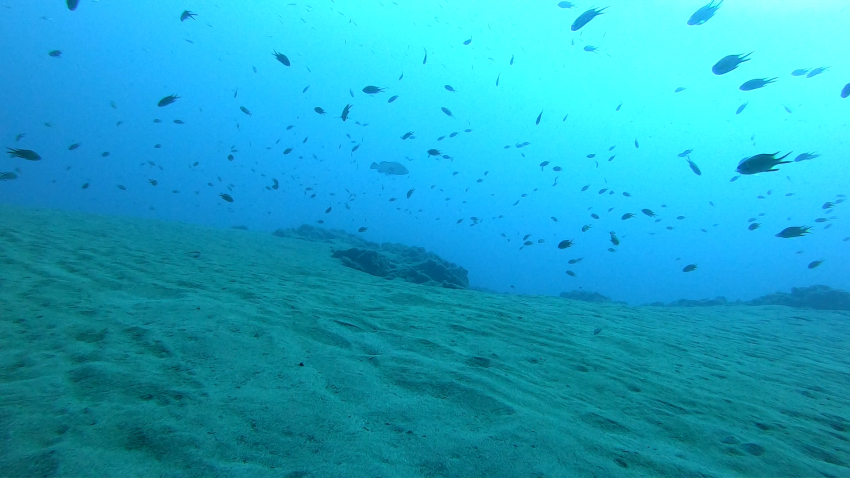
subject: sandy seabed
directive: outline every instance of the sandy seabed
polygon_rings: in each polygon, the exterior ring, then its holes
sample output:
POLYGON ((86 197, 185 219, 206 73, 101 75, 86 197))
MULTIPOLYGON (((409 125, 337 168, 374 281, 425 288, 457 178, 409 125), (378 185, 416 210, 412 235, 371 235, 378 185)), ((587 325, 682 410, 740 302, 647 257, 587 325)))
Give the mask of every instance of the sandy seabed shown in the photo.
POLYGON ((217 230, 191 225, 0 206, 0 476, 55 477, 111 476, 427 477, 580 477, 677 476, 850 477, 850 314, 775 307, 656 308, 590 304, 552 297, 502 295, 437 288, 381 279, 347 268, 329 256, 333 245, 239 230, 217 230))

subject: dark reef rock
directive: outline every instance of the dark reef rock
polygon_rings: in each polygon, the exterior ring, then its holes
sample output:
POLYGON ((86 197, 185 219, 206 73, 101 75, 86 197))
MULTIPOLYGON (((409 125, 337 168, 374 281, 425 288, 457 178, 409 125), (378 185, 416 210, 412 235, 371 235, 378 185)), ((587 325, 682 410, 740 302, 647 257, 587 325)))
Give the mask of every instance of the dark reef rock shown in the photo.
POLYGON ((826 310, 843 310, 850 311, 850 293, 822 285, 814 285, 809 287, 796 288, 792 288, 791 293, 776 293, 763 296, 747 302, 746 303, 750 305, 781 305, 798 308, 808 308, 826 310))
POLYGON ((272 234, 281 237, 291 237, 332 244, 339 247, 331 256, 340 259, 345 266, 368 273, 375 276, 390 279, 399 278, 409 282, 459 289, 469 289, 468 272, 463 268, 421 248, 392 243, 379 244, 366 241, 360 237, 343 231, 322 229, 307 225, 303 225, 296 229, 278 229, 272 234))
POLYGON ((615 303, 611 298, 595 292, 590 292, 577 290, 566 292, 561 292, 560 297, 569 299, 595 303, 615 303))

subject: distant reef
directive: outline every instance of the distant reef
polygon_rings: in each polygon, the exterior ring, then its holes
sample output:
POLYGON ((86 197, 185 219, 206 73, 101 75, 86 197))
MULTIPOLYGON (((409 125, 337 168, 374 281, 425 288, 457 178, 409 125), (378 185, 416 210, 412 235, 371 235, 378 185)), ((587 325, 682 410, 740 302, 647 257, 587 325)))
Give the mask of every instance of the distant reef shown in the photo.
POLYGON ((281 237, 291 237, 332 244, 335 248, 332 257, 339 259, 346 266, 372 275, 389 279, 399 278, 409 282, 458 289, 469 289, 468 270, 449 262, 423 248, 391 243, 379 244, 367 241, 358 236, 340 230, 324 229, 308 225, 303 225, 296 229, 278 229, 272 234, 281 237))
MULTIPOLYGON (((729 301, 723 297, 718 297, 714 299, 690 300, 682 299, 668 303, 657 302, 646 305, 665 307, 698 307, 732 305, 779 305, 797 308, 807 308, 825 310, 837 310, 850 311, 850 292, 831 288, 824 285, 814 285, 808 287, 792 288, 790 293, 779 292, 767 295, 748 301, 729 301)), ((560 297, 591 302, 614 302, 609 298, 601 294, 582 291, 561 292, 560 297)))

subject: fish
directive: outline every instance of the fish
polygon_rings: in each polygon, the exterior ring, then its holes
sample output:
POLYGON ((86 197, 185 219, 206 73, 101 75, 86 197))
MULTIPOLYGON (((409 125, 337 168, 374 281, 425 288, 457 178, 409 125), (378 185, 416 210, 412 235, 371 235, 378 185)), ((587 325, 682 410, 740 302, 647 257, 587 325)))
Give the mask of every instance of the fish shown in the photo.
POLYGON ((61 58, 62 52, 59 50, 53 50, 48 52, 48 55, 55 58, 61 58))
POLYGON ((385 91, 385 88, 370 85, 363 88, 362 91, 367 94, 372 95, 385 91))
POLYGON ((15 157, 31 161, 38 161, 42 159, 42 158, 39 154, 32 150, 26 149, 16 149, 7 147, 7 152, 11 157, 15 157))
POLYGON ((759 228, 761 224, 756 222, 753 223, 752 223, 748 226, 748 230, 753 231, 759 228))
POLYGON ((805 234, 809 233, 811 228, 807 226, 802 226, 800 227, 788 227, 784 229, 775 235, 775 237, 786 238, 801 237, 805 234))
POLYGON ((158 107, 164 107, 173 104, 176 100, 180 98, 180 97, 174 94, 165 97, 161 99, 158 103, 158 107))
POLYGON ((810 262, 807 267, 809 268, 807 269, 813 269, 817 267, 823 263, 825 261, 823 260, 817 260, 810 262))
POLYGON ((224 193, 220 193, 220 195, 219 195, 224 201, 232 203, 235 200, 228 194, 224 193))
POLYGON ((441 107, 442 112, 448 116, 450 117, 454 117, 454 116, 451 111, 447 108, 445 107, 441 107))
POLYGON ((415 190, 415 188, 411 188, 407 193, 406 197, 409 199, 411 197, 415 190))
POLYGON ((447 91, 455 93, 457 91, 450 85, 447 84, 443 86, 447 91))
POLYGON ((744 55, 740 54, 727 55, 718 61, 712 68, 712 72, 716 75, 722 75, 730 72, 736 69, 743 62, 749 61, 749 57, 753 52, 744 55))
POLYGON ((314 107, 314 111, 319 114, 322 115, 326 115, 326 111, 322 108, 317 106, 318 107, 314 107))
POLYGON ((557 245, 558 249, 565 249, 570 247, 574 244, 572 240, 563 240, 557 245))
POLYGON ((240 106, 240 110, 245 114, 249 116, 252 116, 252 113, 244 106, 240 106))
POLYGON ((535 125, 539 125, 542 117, 542 112, 543 112, 542 110, 536 119, 535 125))
POLYGON ((736 111, 736 115, 740 114, 746 107, 748 104, 748 102, 745 102, 745 103, 739 106, 736 111))
POLYGON ((362 233, 367 231, 368 229, 368 227, 360 227, 358 230, 358 232, 362 233))
POLYGON ((678 93, 683 91, 687 88, 683 87, 677 87, 674 91, 674 93, 678 93))
POLYGON ((576 277, 576 273, 571 270, 566 270, 568 271, 565 271, 567 275, 570 275, 572 277, 576 277))
POLYGON ((656 217, 656 215, 652 210, 648 209, 642 209, 641 212, 650 217, 656 217))
POLYGON ((687 157, 687 156, 693 152, 693 149, 687 149, 682 152, 677 154, 678 157, 683 158, 687 157))
POLYGON ((278 52, 275 49, 272 54, 280 63, 287 67, 291 65, 290 61, 286 55, 278 52))
POLYGON ((610 236, 610 240, 611 242, 614 246, 618 246, 620 243, 620 242, 615 233, 616 232, 611 231, 610 233, 609 231, 610 236))
POLYGON ((399 96, 397 95, 393 95, 395 96, 390 97, 387 102, 389 103, 393 103, 399 96))
POLYGON ((374 162, 370 164, 370 169, 374 169, 381 173, 388 175, 406 175, 410 173, 405 166, 397 162, 389 162, 383 161, 379 163, 374 162))
POLYGON ((81 143, 75 143, 68 146, 68 150, 74 150, 78 149, 81 145, 81 143))
POLYGON ((577 31, 583 27, 588 23, 594 18, 599 15, 603 14, 603 11, 609 7, 604 7, 600 9, 591 8, 586 11, 576 18, 576 19, 571 26, 571 31, 577 31))
POLYGON ((66 4, 67 8, 71 11, 73 11, 77 8, 79 1, 80 0, 66 0, 66 4))
POLYGON ((690 265, 686 265, 682 270, 684 272, 689 272, 693 271, 697 269, 697 265, 695 264, 688 264, 690 265))
POLYGON ((568 9, 574 8, 576 5, 568 1, 562 1, 558 3, 558 6, 559 8, 568 9))
POLYGON ((342 112, 341 117, 342 121, 346 121, 348 117, 350 110, 352 106, 351 104, 347 104, 344 108, 342 112))
POLYGON ((807 78, 811 78, 820 74, 827 70, 830 67, 819 67, 811 70, 806 76, 807 78))
POLYGON ((470 36, 470 38, 464 41, 463 44, 463 45, 467 46, 467 45, 471 44, 472 39, 470 36))
POLYGON ((694 173, 699 176, 701 176, 701 171, 699 167, 691 160, 689 158, 685 160, 688 162, 689 166, 694 173))
POLYGON ((850 82, 843 87, 843 88, 840 94, 841 98, 847 98, 849 95, 850 97, 850 82))
POLYGON ((749 80, 742 84, 739 88, 742 91, 751 91, 757 89, 762 88, 768 84, 775 82, 777 78, 776 77, 772 78, 754 79, 749 80))
POLYGON ((802 153, 797 156, 793 161, 797 162, 814 159, 820 156, 820 154, 816 152, 812 153, 802 153))
POLYGON ((18 178, 18 175, 14 172, 0 172, 0 181, 4 181, 13 180, 18 178))
POLYGON ((743 175, 750 175, 764 172, 777 171, 776 166, 780 164, 786 164, 792 161, 781 161, 790 154, 790 152, 783 156, 778 158, 775 157, 779 152, 771 154, 760 154, 745 158, 740 161, 736 169, 737 172, 743 175))
POLYGON ((186 19, 190 19, 190 18, 194 20, 197 15, 197 14, 187 10, 185 10, 181 13, 180 18, 181 22, 185 21, 186 19))
POLYGON ((720 0, 716 5, 713 0, 711 2, 697 10, 687 21, 687 25, 693 26, 702 25, 712 18, 723 2, 723 0, 720 0))
POLYGON ((172 121, 174 122, 172 123, 183 125, 181 124, 185 124, 184 120, 176 119, 172 121))
POLYGON ((810 70, 811 69, 797 69, 793 71, 792 71, 791 75, 794 76, 802 76, 807 74, 810 70))

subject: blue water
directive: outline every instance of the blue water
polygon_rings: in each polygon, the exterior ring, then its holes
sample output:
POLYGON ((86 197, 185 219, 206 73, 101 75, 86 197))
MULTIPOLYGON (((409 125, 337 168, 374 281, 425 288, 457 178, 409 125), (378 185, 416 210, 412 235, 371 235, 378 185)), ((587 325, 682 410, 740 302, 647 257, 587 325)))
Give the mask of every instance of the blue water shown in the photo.
POLYGON ((839 96, 850 75, 846 62, 850 9, 842 0, 781 4, 728 0, 703 25, 686 25, 702 2, 605 2, 605 12, 574 33, 569 26, 590 4, 560 9, 555 2, 466 1, 130 2, 82 0, 74 12, 62 0, 7 1, 0 12, 1 133, 4 147, 35 150, 41 161, 3 157, 0 172, 15 172, 17 179, 0 182, 0 202, 270 231, 306 223, 358 233, 368 240, 421 246, 467 268, 473 286, 526 294, 554 294, 578 288, 634 303, 720 297, 745 299, 812 283, 850 290, 850 231, 841 194, 850 194, 847 156, 849 100, 839 96), (741 158, 774 152, 820 153, 815 159, 779 165, 779 171, 734 178, 741 158), (725 55, 751 53, 750 60, 722 77, 710 68, 725 55), (387 177, 368 167, 379 161, 400 161, 411 174, 387 177), (810 235, 787 239, 774 236, 788 226, 813 226, 810 235), (775 82, 755 91, 738 90, 746 80, 777 77, 775 82), (792 76, 793 70, 830 67, 818 76, 792 76), (171 93, 181 97, 172 105, 157 107, 158 101, 171 93), (373 96, 361 92, 369 84, 387 89, 373 96), (678 154, 687 149, 701 176, 678 154), (285 53, 292 65, 279 63, 272 52, 285 53), (346 104, 352 105, 347 122, 338 118, 346 104), (575 244, 561 251, 556 245, 567 238, 575 244), (433 147, 451 159, 427 156, 433 147), (615 231, 621 245, 611 245, 609 232, 615 231), (180 21, 187 7, 198 16, 180 21), (534 245, 521 247, 526 234, 534 245))

